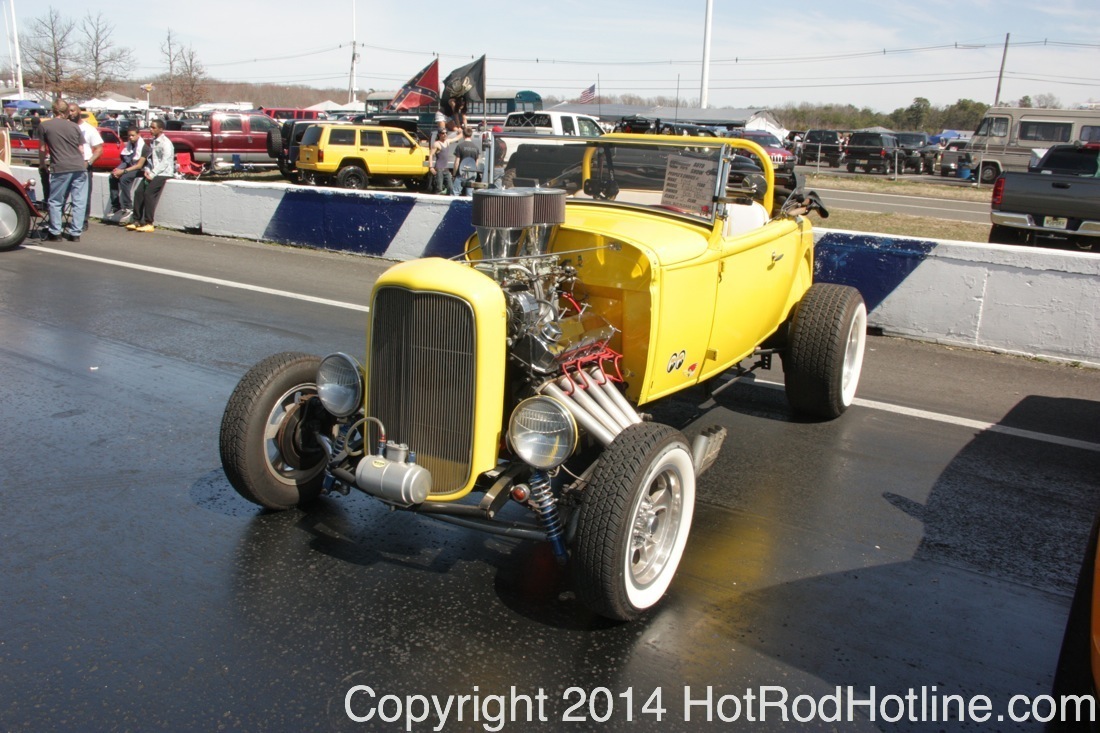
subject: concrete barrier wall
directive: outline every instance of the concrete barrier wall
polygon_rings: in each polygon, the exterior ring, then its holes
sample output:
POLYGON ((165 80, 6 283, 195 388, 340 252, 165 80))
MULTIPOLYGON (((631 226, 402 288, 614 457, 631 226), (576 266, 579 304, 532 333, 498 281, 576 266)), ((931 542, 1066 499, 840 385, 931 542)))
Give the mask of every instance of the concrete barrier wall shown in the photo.
MULTIPOLYGON (((816 228, 816 279, 857 286, 868 303, 870 325, 890 334, 950 344, 1100 366, 1100 254, 1082 253, 847 232, 816 228)), ((428 255, 449 256, 459 253, 470 232, 470 200, 417 194, 353 191, 232 181, 218 182, 169 181, 157 210, 157 226, 220 236, 235 237, 404 260, 428 255)), ((109 204, 107 174, 96 174, 91 216, 100 217, 109 204)), ((16 168, 16 178, 37 178, 37 169, 16 168)))

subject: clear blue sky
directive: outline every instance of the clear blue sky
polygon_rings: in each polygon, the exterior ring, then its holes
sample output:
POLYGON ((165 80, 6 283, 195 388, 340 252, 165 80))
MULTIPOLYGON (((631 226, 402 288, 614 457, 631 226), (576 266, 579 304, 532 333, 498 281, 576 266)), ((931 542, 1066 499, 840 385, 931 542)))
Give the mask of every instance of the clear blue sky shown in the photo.
MULTIPOLYGON (((133 49, 138 60, 132 74, 139 83, 165 70, 160 48, 169 27, 183 44, 192 46, 212 78, 256 82, 284 82, 347 89, 354 29, 360 48, 357 89, 395 89, 438 54, 442 74, 486 53, 489 88, 531 90, 568 99, 598 81, 601 94, 616 94, 700 98, 706 0, 669 0, 440 3, 430 0, 413 3, 332 0, 326 3, 190 0, 153 0, 129 5, 58 0, 48 4, 17 0, 15 13, 22 33, 51 6, 75 21, 97 6, 115 30, 115 42, 133 49)), ((940 106, 964 97, 992 104, 1006 32, 1012 34, 1001 99, 1051 94, 1066 106, 1100 99, 1100 0, 929 0, 907 4, 865 0, 764 4, 714 0, 709 106, 764 107, 789 103, 849 103, 886 112, 909 104, 919 95, 940 106)), ((137 88, 117 90, 138 97, 137 88)))

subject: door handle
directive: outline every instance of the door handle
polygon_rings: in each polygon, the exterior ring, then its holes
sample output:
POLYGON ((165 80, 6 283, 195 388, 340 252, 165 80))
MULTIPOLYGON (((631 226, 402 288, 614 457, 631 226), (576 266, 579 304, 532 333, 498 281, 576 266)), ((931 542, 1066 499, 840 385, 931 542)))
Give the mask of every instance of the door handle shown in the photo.
POLYGON ((1069 189, 1071 186, 1071 184, 1063 182, 1056 182, 1051 185, 1055 188, 1062 189, 1069 189))
POLYGON ((772 252, 771 259, 773 263, 780 261, 784 257, 784 253, 772 252))

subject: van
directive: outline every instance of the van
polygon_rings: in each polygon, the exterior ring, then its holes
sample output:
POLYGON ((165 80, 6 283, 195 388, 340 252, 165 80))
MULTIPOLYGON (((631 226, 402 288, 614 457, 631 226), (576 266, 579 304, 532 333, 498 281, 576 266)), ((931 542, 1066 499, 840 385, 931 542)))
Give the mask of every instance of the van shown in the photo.
POLYGON ((981 183, 993 183, 1000 174, 1007 171, 1026 171, 1036 151, 1040 155, 1052 145, 1076 142, 1100 142, 1100 110, 1064 110, 1010 107, 993 107, 988 110, 978 126, 967 148, 978 167, 981 183))
POLYGON ((504 131, 510 133, 529 133, 586 137, 598 137, 604 133, 597 119, 586 115, 544 110, 510 113, 505 120, 504 131))

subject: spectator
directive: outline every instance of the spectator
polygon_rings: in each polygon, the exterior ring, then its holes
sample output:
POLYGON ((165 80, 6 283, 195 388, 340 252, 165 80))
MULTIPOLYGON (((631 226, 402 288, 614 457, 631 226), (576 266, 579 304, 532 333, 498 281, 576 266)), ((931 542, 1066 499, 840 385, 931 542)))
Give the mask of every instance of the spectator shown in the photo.
POLYGON ((73 212, 65 238, 74 242, 80 242, 81 227, 86 214, 87 196, 85 192, 88 176, 84 153, 84 140, 80 127, 68 118, 69 104, 60 98, 54 101, 52 106, 53 118, 40 124, 39 135, 41 142, 39 153, 40 166, 45 167, 48 153, 50 170, 48 201, 49 219, 47 241, 58 241, 62 236, 62 214, 65 201, 71 196, 73 204, 73 212))
POLYGON ((79 126, 84 140, 84 157, 88 174, 87 187, 87 199, 85 203, 85 215, 80 224, 81 231, 88 231, 88 212, 90 212, 93 183, 92 173, 94 164, 102 154, 103 146, 103 140, 97 129, 88 122, 89 113, 81 110, 80 106, 75 103, 69 103, 69 119, 79 126))
POLYGON ((128 230, 147 232, 154 231, 153 221, 157 205, 165 184, 175 173, 175 161, 174 146, 164 134, 164 121, 158 118, 152 121, 150 127, 153 136, 150 155, 151 166, 144 170, 144 180, 139 183, 134 199, 134 221, 126 226, 128 230))
POLYGON ((451 195, 453 191, 452 167, 454 162, 454 146, 445 134, 438 136, 436 141, 432 145, 430 159, 430 170, 435 178, 435 190, 442 195, 451 195))
POLYGON ((118 224, 127 224, 133 222, 133 194, 134 184, 141 175, 148 157, 148 145, 140 135, 136 128, 130 128, 126 133, 127 141, 120 153, 120 164, 112 171, 109 181, 112 213, 121 213, 118 224))
POLYGON ((455 186, 456 195, 469 195, 470 185, 476 178, 476 163, 480 155, 480 147, 472 141, 473 129, 469 126, 464 126, 462 130, 463 139, 455 148, 454 156, 455 186))

